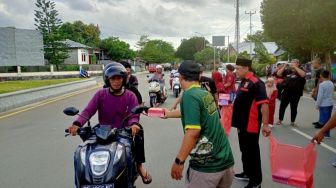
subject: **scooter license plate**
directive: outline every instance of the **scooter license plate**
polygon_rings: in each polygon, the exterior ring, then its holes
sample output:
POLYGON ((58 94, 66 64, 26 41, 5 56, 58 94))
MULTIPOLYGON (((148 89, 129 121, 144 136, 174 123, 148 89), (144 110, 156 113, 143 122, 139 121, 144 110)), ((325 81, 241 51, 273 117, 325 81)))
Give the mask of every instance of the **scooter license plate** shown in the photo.
POLYGON ((80 187, 82 188, 114 188, 114 184, 107 184, 103 185, 84 185, 80 187))
POLYGON ((149 97, 156 96, 156 93, 150 93, 149 95, 151 96, 149 97))

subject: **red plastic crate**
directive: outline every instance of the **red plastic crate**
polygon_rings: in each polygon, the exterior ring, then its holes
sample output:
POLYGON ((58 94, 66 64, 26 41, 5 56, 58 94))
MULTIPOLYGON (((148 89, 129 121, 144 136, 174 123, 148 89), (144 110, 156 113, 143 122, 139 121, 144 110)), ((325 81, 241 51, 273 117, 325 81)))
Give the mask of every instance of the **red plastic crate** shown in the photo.
POLYGON ((315 148, 315 144, 310 143, 305 147, 301 147, 293 145, 279 143, 271 134, 270 139, 270 154, 271 164, 272 178, 274 182, 276 182, 302 188, 314 188, 313 178, 313 174, 315 166, 317 154, 315 148))
POLYGON ((149 108, 148 111, 148 116, 151 117, 163 117, 165 116, 165 112, 163 108, 149 108))

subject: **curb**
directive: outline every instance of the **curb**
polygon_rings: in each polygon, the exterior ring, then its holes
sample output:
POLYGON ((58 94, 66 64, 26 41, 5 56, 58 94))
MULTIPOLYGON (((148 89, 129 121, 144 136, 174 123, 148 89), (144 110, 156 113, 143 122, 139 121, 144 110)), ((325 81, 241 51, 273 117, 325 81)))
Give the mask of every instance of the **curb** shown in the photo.
POLYGON ((98 83, 97 78, 89 78, 89 79, 72 82, 59 84, 55 85, 42 87, 14 92, 4 94, 0 94, 0 112, 3 112, 11 110, 15 108, 16 108, 43 100, 54 97, 71 92, 77 90, 83 89, 97 84, 98 83))

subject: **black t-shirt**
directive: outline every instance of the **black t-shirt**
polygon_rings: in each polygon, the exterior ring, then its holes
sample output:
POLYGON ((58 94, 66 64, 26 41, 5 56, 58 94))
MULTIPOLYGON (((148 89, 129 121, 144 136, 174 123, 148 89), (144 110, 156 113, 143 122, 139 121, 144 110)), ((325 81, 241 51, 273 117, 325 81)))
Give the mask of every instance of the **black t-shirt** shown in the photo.
POLYGON ((215 84, 214 80, 210 78, 205 76, 201 76, 200 80, 200 84, 202 88, 204 88, 212 94, 213 94, 213 95, 217 93, 216 85, 215 84))
POLYGON ((297 73, 289 69, 283 72, 284 81, 283 86, 283 90, 282 94, 285 95, 292 96, 290 95, 301 96, 303 95, 304 86, 306 81, 304 77, 302 77, 297 73))
POLYGON ((315 71, 315 80, 314 87, 317 87, 319 80, 321 76, 320 77, 321 73, 325 70, 322 68, 321 68, 315 71))
POLYGON ((237 91, 233 106, 232 122, 232 126, 237 128, 241 131, 258 134, 262 119, 261 108, 261 104, 268 103, 268 99, 264 82, 249 72, 245 79, 242 79, 237 91))

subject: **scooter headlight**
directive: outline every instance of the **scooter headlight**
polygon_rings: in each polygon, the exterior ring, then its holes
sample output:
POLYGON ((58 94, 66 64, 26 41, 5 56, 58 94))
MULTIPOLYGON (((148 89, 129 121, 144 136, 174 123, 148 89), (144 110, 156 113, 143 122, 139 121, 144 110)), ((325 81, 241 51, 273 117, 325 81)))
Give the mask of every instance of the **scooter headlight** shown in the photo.
POLYGON ((107 169, 109 163, 110 157, 110 155, 108 151, 98 151, 91 153, 89 158, 91 170, 94 175, 99 176, 105 173, 107 169))

